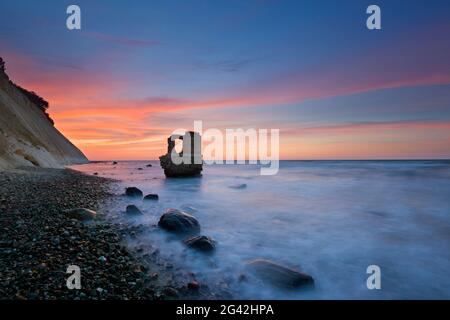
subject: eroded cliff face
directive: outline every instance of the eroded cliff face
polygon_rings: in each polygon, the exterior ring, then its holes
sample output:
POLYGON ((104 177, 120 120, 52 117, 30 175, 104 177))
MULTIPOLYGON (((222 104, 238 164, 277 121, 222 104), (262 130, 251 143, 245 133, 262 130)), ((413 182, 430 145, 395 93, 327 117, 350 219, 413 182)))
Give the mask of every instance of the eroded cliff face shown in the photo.
POLYGON ((87 163, 88 161, 84 154, 57 130, 43 108, 35 103, 25 91, 11 82, 1 66, 0 67, 0 170, 5 169, 23 166, 35 166, 51 168, 61 168, 67 165, 74 164, 87 163))

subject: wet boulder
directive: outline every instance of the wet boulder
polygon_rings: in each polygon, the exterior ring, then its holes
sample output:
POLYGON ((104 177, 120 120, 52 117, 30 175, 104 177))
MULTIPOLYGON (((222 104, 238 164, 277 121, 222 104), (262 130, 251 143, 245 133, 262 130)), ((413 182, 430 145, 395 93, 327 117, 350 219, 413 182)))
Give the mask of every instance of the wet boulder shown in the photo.
POLYGON ((143 192, 139 189, 135 187, 127 187, 125 192, 126 196, 130 197, 141 198, 143 197, 143 192))
POLYGON ((138 208, 134 205, 128 205, 126 208, 126 214, 129 215, 141 215, 143 214, 139 208, 138 208))
POLYGON ((310 276, 301 272, 268 260, 261 259, 257 259, 247 263, 247 267, 249 271, 264 282, 280 288, 287 289, 295 289, 308 287, 310 288, 314 286, 314 279, 310 276))
POLYGON ((180 234, 194 234, 200 232, 200 224, 196 218, 186 213, 176 209, 168 209, 160 218, 159 223, 158 221, 158 226, 167 231, 180 234))
POLYGON ((158 200, 159 198, 160 197, 156 194, 149 194, 145 196, 144 199, 145 200, 158 200))
POLYGON ((76 208, 74 209, 66 210, 65 213, 69 218, 78 220, 83 221, 85 221, 95 219, 96 215, 95 211, 84 208, 76 208))
POLYGON ((152 167, 152 164, 147 164, 146 167, 152 167))
POLYGON ((184 242, 188 247, 204 252, 210 252, 214 251, 216 244, 214 240, 210 237, 206 236, 195 236, 184 240, 184 242))

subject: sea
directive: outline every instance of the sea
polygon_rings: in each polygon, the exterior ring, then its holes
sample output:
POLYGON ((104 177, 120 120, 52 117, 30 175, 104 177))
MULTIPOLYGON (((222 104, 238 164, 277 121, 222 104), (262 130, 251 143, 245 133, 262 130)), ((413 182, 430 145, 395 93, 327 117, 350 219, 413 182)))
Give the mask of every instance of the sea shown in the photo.
MULTIPOLYGON (((113 188, 119 199, 119 205, 111 215, 111 219, 122 217, 122 221, 128 221, 124 213, 126 205, 134 204, 145 213, 140 218, 130 219, 130 224, 149 226, 149 234, 139 235, 138 241, 155 245, 176 265, 180 265, 198 275, 200 283, 208 283, 224 277, 234 298, 241 299, 450 299, 450 161, 442 160, 431 161, 281 161, 279 172, 271 176, 261 175, 260 166, 247 164, 205 165, 201 178, 166 179, 158 161, 119 161, 116 165, 109 161, 73 166, 75 170, 117 180, 113 188), (166 233, 154 227, 167 208, 175 208, 191 214, 199 220, 202 234, 212 237, 218 243, 214 255, 205 256, 185 247, 181 241, 171 239, 166 233), (255 259, 266 259, 310 275, 316 280, 314 289, 284 290, 262 281, 242 281, 246 264, 255 259), (154 193, 159 194, 159 201, 134 200, 121 196, 126 187, 139 187, 145 194, 154 193), (379 270, 379 288, 373 288, 373 266, 379 270)), ((136 240, 130 241, 130 246, 135 245, 136 240)))

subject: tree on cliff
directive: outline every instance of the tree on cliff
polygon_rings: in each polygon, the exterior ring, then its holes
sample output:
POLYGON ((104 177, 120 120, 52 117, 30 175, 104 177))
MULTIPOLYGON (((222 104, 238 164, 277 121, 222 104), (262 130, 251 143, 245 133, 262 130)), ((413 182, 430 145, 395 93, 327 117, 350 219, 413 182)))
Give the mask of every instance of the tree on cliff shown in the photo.
POLYGON ((5 71, 5 69, 6 69, 4 60, 0 57, 0 72, 4 72, 11 85, 18 89, 21 93, 27 97, 30 101, 40 109, 52 124, 54 124, 53 120, 51 119, 49 115, 46 111, 48 109, 49 105, 48 101, 47 101, 41 97, 36 93, 34 91, 30 91, 23 88, 11 81, 5 71))
POLYGON ((1 72, 5 72, 5 64, 4 60, 0 57, 0 70, 1 72))

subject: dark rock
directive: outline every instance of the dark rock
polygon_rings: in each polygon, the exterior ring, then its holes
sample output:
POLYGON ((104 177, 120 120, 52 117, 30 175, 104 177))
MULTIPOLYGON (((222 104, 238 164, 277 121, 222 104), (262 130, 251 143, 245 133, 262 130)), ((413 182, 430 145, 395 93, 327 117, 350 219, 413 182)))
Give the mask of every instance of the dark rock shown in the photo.
POLYGON ((229 186, 229 188, 236 189, 243 189, 247 188, 247 184, 243 183, 245 184, 241 184, 233 185, 229 186))
POLYGON ((126 214, 131 215, 142 215, 142 213, 140 209, 139 209, 134 205, 128 205, 126 208, 126 214))
POLYGON ((261 259, 257 259, 252 261, 247 264, 248 269, 256 276, 265 282, 278 287, 286 289, 293 289, 303 287, 314 287, 314 280, 311 276, 284 266, 278 264, 268 260, 261 259))
POLYGON ((183 234, 192 234, 200 232, 200 227, 199 223, 196 218, 184 212, 180 211, 176 209, 168 209, 160 218, 158 224, 161 228, 171 232, 183 234))
POLYGON ((195 236, 184 240, 184 242, 187 246, 203 252, 210 252, 214 250, 215 248, 215 242, 212 238, 205 236, 195 236))
POLYGON ((145 196, 144 199, 145 200, 158 200, 159 198, 160 197, 156 194, 149 194, 145 196))
POLYGON ((138 168, 138 170, 143 170, 143 168, 138 168))
POLYGON ((139 189, 135 187, 127 187, 125 193, 128 197, 135 197, 142 198, 143 196, 143 192, 139 189))
POLYGON ((152 164, 147 164, 146 167, 152 167, 152 164))
POLYGON ((65 213, 69 218, 78 220, 83 221, 91 220, 95 218, 96 216, 96 212, 88 209, 82 208, 75 208, 77 209, 66 210, 65 213))
POLYGON ((189 282, 187 286, 189 288, 187 289, 194 290, 199 290, 200 286, 198 282, 196 281, 193 281, 189 282))
POLYGON ((172 135, 167 139, 168 145, 167 153, 159 157, 161 166, 166 176, 170 178, 185 177, 191 177, 200 176, 203 168, 203 163, 201 153, 201 135, 197 132, 189 131, 182 135, 172 135), (179 157, 184 159, 182 163, 176 163, 171 160, 173 156, 172 152, 175 147, 175 140, 179 139, 183 141, 183 151, 177 154, 179 157), (184 145, 185 143, 189 145, 190 152, 185 151, 184 145))
POLYGON ((247 278, 245 274, 240 274, 238 278, 239 283, 240 282, 244 282, 247 281, 247 278))
POLYGON ((115 165, 119 163, 117 161, 112 161, 114 162, 111 164, 115 165))

